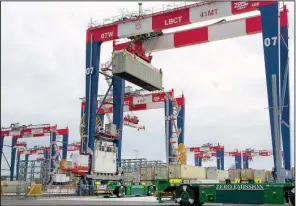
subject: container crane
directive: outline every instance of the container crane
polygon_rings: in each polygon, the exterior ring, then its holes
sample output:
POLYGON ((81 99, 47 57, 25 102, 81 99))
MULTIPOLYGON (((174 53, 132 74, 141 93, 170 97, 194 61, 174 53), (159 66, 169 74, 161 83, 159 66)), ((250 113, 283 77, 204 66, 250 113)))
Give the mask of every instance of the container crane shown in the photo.
MULTIPOLYGON (((4 138, 10 136, 12 137, 11 150, 10 172, 10 180, 12 181, 14 177, 15 164, 16 156, 16 150, 20 146, 14 147, 19 144, 18 140, 21 139, 29 138, 34 137, 40 137, 49 136, 51 140, 51 144, 56 142, 56 136, 58 135, 62 135, 63 137, 63 144, 66 148, 67 147, 68 141, 68 135, 69 133, 68 128, 62 129, 58 129, 56 125, 45 124, 41 124, 33 125, 34 124, 26 125, 22 125, 18 123, 13 123, 8 127, 2 127, 1 130, 1 139, 0 137, 1 142, 0 147, 0 157, 2 160, 4 138)), ((66 155, 68 151, 63 151, 63 159, 66 155)), ((54 147, 52 154, 51 152, 52 156, 54 152, 54 147)))
MULTIPOLYGON (((249 2, 201 2, 189 4, 148 14, 123 18, 121 19, 113 18, 113 22, 106 24, 99 24, 93 21, 87 31, 86 44, 86 94, 85 123, 84 138, 82 142, 82 153, 90 157, 90 164, 87 172, 90 178, 94 158, 96 118, 97 110, 100 111, 101 107, 97 108, 97 101, 100 48, 103 42, 110 41, 122 38, 139 37, 135 39, 140 41, 143 34, 145 39, 141 42, 144 50, 148 55, 142 55, 138 44, 134 39, 132 44, 131 51, 137 50, 137 55, 132 54, 125 49, 128 58, 134 57, 136 61, 151 68, 150 72, 161 78, 162 78, 162 70, 152 71, 153 66, 147 63, 152 60, 149 53, 163 50, 188 46, 242 36, 254 34, 262 32, 265 58, 265 66, 268 96, 269 107, 272 107, 271 74, 277 74, 279 69, 281 74, 285 73, 287 61, 283 59, 288 57, 288 50, 284 51, 279 56, 279 44, 277 40, 280 33, 287 32, 287 11, 283 10, 278 16, 278 2, 263 2, 251 1, 249 2), (261 15, 244 18, 187 30, 168 34, 163 34, 149 39, 147 38, 151 32, 158 32, 167 29, 214 19, 224 18, 228 16, 233 16, 257 10, 260 10, 261 15), (284 62, 284 66, 279 64, 280 60, 284 62), (282 31, 278 31, 280 27, 282 31)), ((125 74, 124 79, 118 77, 121 72, 112 66, 113 74, 118 73, 112 77, 113 93, 113 121, 118 131, 118 135, 117 145, 121 145, 122 138, 122 130, 125 80, 134 81, 125 74)), ((290 137, 285 133, 283 140, 286 148, 284 157, 286 162, 285 167, 290 168, 290 142, 286 139, 290 137)), ((150 83, 143 81, 133 82, 140 86, 145 87, 149 90, 159 89, 162 84, 160 80, 156 86, 150 83)), ((118 59, 124 56, 124 51, 114 52, 114 58, 118 59)), ((167 127, 173 118, 170 118, 170 113, 166 112, 167 127)), ((283 112, 282 118, 285 122, 289 118, 289 114, 283 112)), ((271 132, 273 149, 275 144, 274 132, 273 128, 271 132)), ((118 158, 120 160, 121 146, 118 146, 118 158)), ((270 119, 273 119, 273 113, 269 111, 270 119)), ((167 129, 167 136, 170 136, 170 129, 167 129)), ((285 94, 289 95, 289 91, 285 90, 285 94)), ((110 90, 110 86, 105 96, 105 98, 110 90)), ((271 120, 271 129, 274 126, 271 120)), ((119 43, 114 47, 120 47, 119 43)), ((286 75, 278 75, 282 78, 286 75)), ((283 37, 285 42, 289 41, 283 37)), ((177 127, 176 134, 179 132, 177 127)), ((169 159, 171 155, 167 155, 169 159)))

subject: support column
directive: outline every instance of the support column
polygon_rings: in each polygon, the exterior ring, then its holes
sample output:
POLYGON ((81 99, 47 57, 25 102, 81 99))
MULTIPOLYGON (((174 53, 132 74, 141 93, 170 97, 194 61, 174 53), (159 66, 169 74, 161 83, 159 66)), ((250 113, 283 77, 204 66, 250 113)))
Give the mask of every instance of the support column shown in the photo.
MULTIPOLYGON (((100 56, 101 42, 88 42, 86 45, 86 88, 85 111, 85 130, 84 135, 85 135, 82 146, 82 151, 84 154, 88 154, 92 155, 94 150, 94 140, 96 132, 96 120, 97 102, 98 86, 99 80, 99 76, 100 56)), ((91 171, 91 166, 90 169, 91 171)))
POLYGON ((217 169, 220 170, 221 166, 221 151, 217 150, 216 153, 216 157, 217 169))
POLYGON ((239 156, 235 156, 235 168, 237 169, 241 169, 242 165, 241 166, 242 162, 242 158, 240 154, 239 156))
POLYGON ((69 130, 67 127, 67 134, 63 135, 63 146, 62 155, 62 159, 67 160, 68 145, 69 134, 69 130))
POLYGON ((24 171, 24 181, 28 180, 27 179, 28 168, 29 154, 25 154, 25 161, 24 168, 25 166, 24 171))
POLYGON ((16 154, 16 150, 15 146, 17 142, 18 138, 12 138, 11 151, 11 157, 10 172, 10 181, 13 181, 14 175, 15 166, 16 154))
POLYGON ((114 76, 113 79, 113 122, 118 130, 119 134, 119 137, 117 141, 118 152, 117 157, 118 168, 117 169, 121 167, 122 146, 122 138, 123 118, 124 100, 125 84, 125 80, 122 79, 114 76))
POLYGON ((170 154, 169 150, 170 146, 170 135, 169 128, 171 123, 170 118, 169 104, 169 100, 166 96, 165 98, 164 105, 165 121, 165 149, 166 163, 169 164, 170 164, 170 154))
MULTIPOLYGON (((83 145, 85 145, 85 138, 83 137, 81 137, 81 132, 83 133, 82 136, 85 135, 85 128, 82 132, 80 128, 80 147, 79 151, 82 155, 84 153, 84 149, 83 145)), ((85 113, 85 107, 86 107, 85 103, 81 103, 81 110, 80 121, 80 125, 84 120, 84 125, 86 121, 85 115, 84 117, 85 113)), ((82 125, 81 124, 80 126, 81 127, 82 125)))
POLYGON ((244 169, 248 169, 249 167, 249 160, 247 156, 243 156, 243 167, 244 169))
POLYGON ((96 131, 96 122, 97 100, 98 88, 99 78, 100 56, 101 42, 92 42, 92 36, 90 41, 86 43, 86 68, 85 72, 86 76, 86 85, 85 113, 85 124, 84 135, 81 146, 81 152, 84 154, 89 154, 90 158, 89 173, 91 172, 92 168, 92 161, 93 163, 92 157, 94 150, 94 146, 96 131))
POLYGON ((184 105, 180 106, 181 108, 181 109, 178 115, 177 120, 177 128, 181 130, 180 133, 178 140, 178 145, 180 144, 184 144, 184 134, 185 118, 185 100, 183 97, 184 101, 184 105))
POLYGON ((221 157, 220 155, 221 163, 221 168, 219 169, 224 170, 224 156, 225 158, 224 150, 224 146, 222 146, 221 151, 221 157))
POLYGON ((0 139, 0 165, 2 165, 2 156, 3 152, 4 140, 4 136, 1 136, 0 139))
POLYGON ((50 150, 51 151, 50 162, 50 172, 53 172, 55 167, 55 164, 54 163, 58 157, 55 157, 56 153, 57 153, 56 146, 57 142, 56 141, 56 132, 53 132, 49 135, 51 135, 50 150))
POLYGON ((170 143, 171 141, 172 143, 173 131, 173 123, 172 125, 173 121, 172 123, 173 119, 173 105, 172 101, 169 100, 169 115, 170 117, 169 126, 168 130, 169 129, 169 164, 172 164, 173 162, 173 156, 174 158, 173 154, 174 156, 173 151, 173 144, 170 143))
MULTIPOLYGON (((281 97, 280 95, 281 102, 280 100, 281 112, 281 126, 282 140, 284 155, 283 154, 284 164, 284 168, 287 170, 291 170, 291 154, 290 131, 290 102, 289 75, 289 62, 288 39, 288 26, 282 26, 280 30, 281 35, 280 50, 280 79, 281 85, 280 90, 281 97)), ((281 22, 285 22, 286 23, 281 23, 281 25, 288 25, 288 21, 287 12, 286 6, 284 6, 284 14, 282 20, 281 18, 281 22)))
POLYGON ((201 168, 202 164, 202 159, 197 157, 195 157, 195 166, 200 166, 201 168))
POLYGON ((44 161, 49 160, 49 151, 45 150, 44 153, 44 158, 46 160, 44 161))
POLYGON ((261 14, 262 35, 264 52, 266 79, 268 98, 269 113, 272 143, 273 152, 274 166, 276 172, 276 160, 275 156, 276 152, 275 145, 274 121, 274 117, 272 108, 273 106, 272 83, 272 74, 276 75, 276 82, 279 82, 279 54, 278 35, 279 29, 278 22, 278 2, 268 5, 259 7, 261 14))
POLYGON ((17 158, 16 171, 16 180, 20 180, 19 176, 20 162, 20 155, 21 157, 20 153, 17 153, 17 158))

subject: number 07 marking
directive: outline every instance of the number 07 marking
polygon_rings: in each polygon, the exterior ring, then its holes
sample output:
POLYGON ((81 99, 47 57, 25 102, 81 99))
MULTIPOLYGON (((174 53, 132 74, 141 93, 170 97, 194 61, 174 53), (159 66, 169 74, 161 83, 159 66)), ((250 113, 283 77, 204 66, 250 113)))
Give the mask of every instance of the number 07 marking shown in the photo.
POLYGON ((277 37, 272 37, 270 38, 268 37, 264 39, 264 45, 267 47, 272 46, 276 46, 277 41, 277 37))
POLYGON ((94 71, 93 72, 94 68, 92 67, 88 68, 86 68, 86 75, 92 75, 94 71))

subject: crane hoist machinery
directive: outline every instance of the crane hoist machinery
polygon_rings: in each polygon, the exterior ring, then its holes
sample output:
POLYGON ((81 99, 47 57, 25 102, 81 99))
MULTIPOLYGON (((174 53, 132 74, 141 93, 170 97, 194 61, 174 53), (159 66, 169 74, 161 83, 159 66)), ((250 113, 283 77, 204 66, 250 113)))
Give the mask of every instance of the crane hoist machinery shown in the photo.
MULTIPOLYGON (((118 159, 121 159, 122 126, 123 122, 125 80, 129 81, 151 91, 162 89, 162 69, 152 66, 150 54, 154 52, 206 43, 232 38, 262 33, 262 42, 264 50, 265 67, 269 108, 277 108, 273 97, 280 97, 279 105, 281 109, 280 115, 269 110, 271 130, 271 137, 273 149, 274 164, 279 165, 276 157, 277 151, 278 131, 275 126, 276 119, 289 124, 289 107, 282 106, 289 104, 289 86, 285 79, 289 79, 288 64, 288 24, 287 11, 284 6, 280 11, 279 2, 275 1, 223 2, 211 2, 194 2, 172 8, 167 8, 151 12, 123 18, 109 18, 114 21, 107 23, 92 22, 86 33, 86 70, 85 127, 81 144, 81 153, 89 158, 89 168, 85 179, 82 179, 86 185, 89 179, 95 179, 92 165, 95 147, 96 133, 96 118, 102 107, 97 105, 98 81, 101 45, 104 42, 127 38, 132 39, 127 43, 115 43, 112 61, 113 109, 113 121, 119 134, 112 139, 118 147, 118 159), (217 23, 171 33, 160 33, 166 29, 202 22, 217 19, 217 23), (248 12, 250 16, 229 20, 225 19, 230 16, 237 16, 248 12), (260 15, 251 16, 249 12, 260 10, 260 15), (280 88, 273 91, 275 77, 280 88), (159 36, 148 38, 152 32, 160 32, 159 36), (141 44, 145 54, 138 49, 141 44), (223 18, 227 21, 219 21, 223 18)), ((267 203, 274 204, 283 204, 283 190, 291 190, 293 185, 282 184, 272 188, 264 185, 239 185, 223 184, 213 185, 209 188, 203 184, 189 184, 187 179, 181 179, 178 184, 171 185, 170 179, 158 179, 156 185, 159 200, 167 194, 172 194, 180 205, 200 205, 206 202, 215 202, 228 203, 235 197, 239 198, 232 202, 242 203, 241 199, 252 201, 248 203, 257 204, 267 203), (280 195, 273 197, 274 192, 280 195), (258 193, 258 199, 253 195, 258 193), (238 195, 234 195, 234 188, 238 195)), ((284 125, 280 125, 284 151, 285 169, 290 170, 291 166, 290 153, 290 130, 284 125)), ((169 128, 166 132, 167 159, 168 163, 175 158, 171 147, 167 146, 171 136, 172 122, 176 117, 167 112, 165 121, 169 128)), ((124 194, 123 185, 117 183, 117 187, 106 186, 114 193, 124 194)), ((180 133, 179 127, 173 130, 176 134, 180 133)), ((105 100, 110 90, 110 86, 104 98, 105 100)), ((175 113, 178 114, 179 109, 176 105, 175 113)), ((184 136, 175 141, 179 143, 180 139, 184 140, 184 136)), ((180 132, 184 132, 184 126, 180 132)), ((121 163, 118 161, 119 169, 121 163)))

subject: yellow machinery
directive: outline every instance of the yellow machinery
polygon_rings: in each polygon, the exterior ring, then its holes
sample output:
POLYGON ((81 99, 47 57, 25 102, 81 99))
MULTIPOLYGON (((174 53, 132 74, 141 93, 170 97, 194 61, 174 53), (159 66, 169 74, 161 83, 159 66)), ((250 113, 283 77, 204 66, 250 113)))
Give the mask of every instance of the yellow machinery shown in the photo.
POLYGON ((28 196, 37 196, 42 195, 42 184, 34 184, 28 187, 29 193, 28 191, 28 196))
POLYGON ((184 144, 182 143, 181 142, 178 146, 177 151, 178 149, 178 163, 181 164, 186 165, 187 160, 186 153, 186 148, 184 144))

